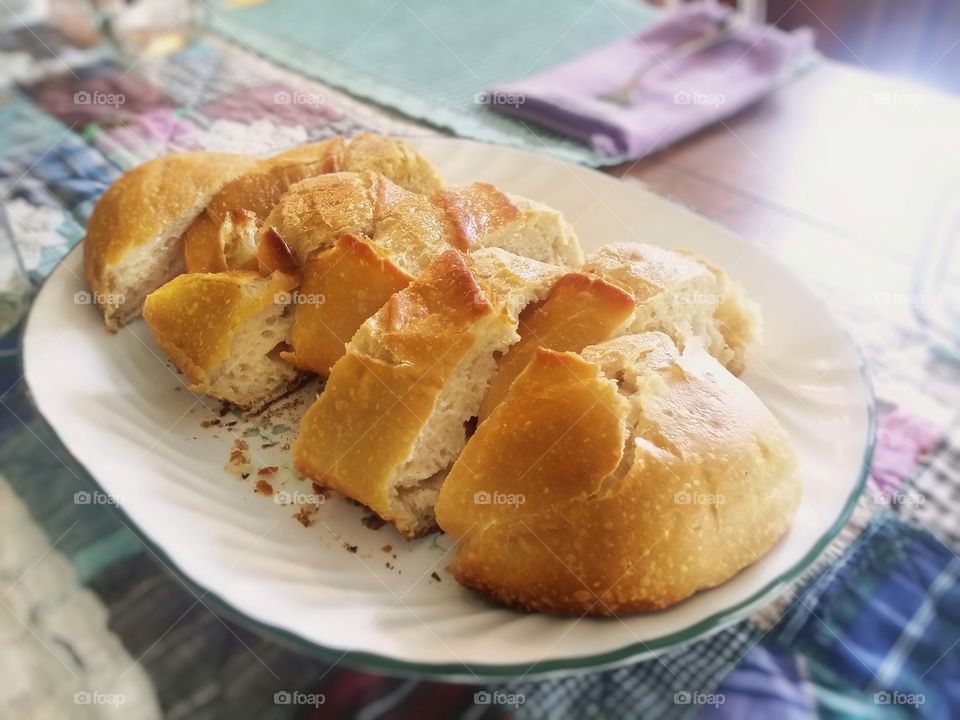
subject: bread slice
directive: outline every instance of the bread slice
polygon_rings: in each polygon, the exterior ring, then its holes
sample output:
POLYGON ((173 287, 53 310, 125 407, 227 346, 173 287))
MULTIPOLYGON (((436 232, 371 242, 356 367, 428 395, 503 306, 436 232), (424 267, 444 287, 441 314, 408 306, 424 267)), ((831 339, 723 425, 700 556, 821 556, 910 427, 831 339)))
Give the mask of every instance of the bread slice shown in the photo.
POLYGON ((282 357, 293 365, 326 376, 337 360, 343 355, 346 345, 363 323, 380 309, 392 295, 405 287, 414 279, 392 262, 369 240, 346 234, 340 236, 332 248, 320 252, 311 258, 296 296, 290 339, 291 352, 282 353, 282 357))
POLYGON ((164 156, 140 165, 121 176, 98 201, 90 217, 84 242, 84 267, 87 283, 103 313, 107 328, 114 331, 140 314, 144 297, 184 270, 181 236, 222 187, 254 164, 254 160, 243 156, 221 153, 184 153, 164 156))
POLYGON ((148 296, 144 305, 144 317, 158 345, 187 378, 192 391, 223 400, 246 410, 256 411, 297 386, 304 375, 278 357, 288 336, 291 318, 287 310, 297 281, 294 277, 278 273, 266 278, 249 271, 228 271, 214 274, 200 273, 180 275, 148 296))
POLYGON ((637 301, 636 315, 627 332, 636 333, 656 331, 665 333, 682 347, 689 336, 700 339, 707 350, 732 372, 738 374, 744 370, 747 348, 760 338, 760 316, 754 304, 745 299, 742 289, 719 268, 691 253, 675 251, 651 245, 632 243, 620 243, 606 246, 588 257, 583 268, 585 272, 594 273, 632 293, 637 301))
MULTIPOLYGON (((436 168, 405 143, 396 139, 365 133, 348 142, 340 137, 317 143, 301 146, 260 161, 248 171, 223 187, 189 229, 184 238, 185 263, 188 272, 219 272, 226 269, 257 269, 246 265, 242 267, 230 262, 229 249, 232 245, 243 244, 247 239, 232 235, 231 212, 246 211, 256 226, 261 224, 281 198, 292 186, 307 179, 339 171, 376 171, 414 193, 432 192, 444 184, 436 168)), ((248 227, 236 228, 246 232, 248 227)))
POLYGON ((599 278, 581 273, 570 273, 563 276, 552 288, 544 301, 530 306, 520 315, 519 332, 520 340, 508 350, 498 362, 498 369, 479 413, 479 422, 483 422, 505 395, 514 380, 526 366, 538 347, 561 351, 577 352, 590 345, 610 339, 622 334, 634 318, 635 301, 629 293, 599 278))
POLYGON ((472 252, 501 243, 508 249, 529 249, 518 254, 556 264, 583 261, 576 236, 560 214, 548 209, 519 209, 511 198, 487 183, 441 190, 428 197, 408 192, 375 173, 337 173, 308 180, 291 189, 269 216, 261 233, 260 266, 272 269, 277 264, 264 240, 270 232, 281 237, 303 265, 304 294, 325 296, 325 303, 298 303, 295 309, 294 332, 291 342, 293 350, 286 358, 300 367, 325 375, 344 351, 345 343, 366 319, 360 309, 369 310, 368 317, 387 299, 386 290, 397 285, 400 277, 416 278, 428 264, 451 246, 472 252), (346 262, 359 260, 357 242, 329 249, 343 233, 362 238, 369 247, 364 256, 379 258, 376 262, 346 262), (529 244, 523 241, 529 231, 529 244))
POLYGON ((461 583, 512 607, 569 615, 612 615, 669 607, 697 591, 720 584, 767 553, 788 528, 801 496, 801 483, 787 434, 759 399, 694 341, 681 351, 661 332, 627 336, 587 348, 579 355, 539 349, 491 415, 478 429, 444 481, 437 507, 437 522, 459 545, 450 570, 461 583))
POLYGON ((313 480, 364 503, 408 537, 418 537, 434 528, 433 508, 443 476, 466 442, 466 423, 475 416, 496 367, 495 356, 518 339, 516 329, 520 312, 528 304, 543 298, 562 270, 491 248, 467 256, 451 249, 443 253, 415 280, 396 294, 359 329, 332 370, 325 389, 304 417, 294 451, 297 468, 313 480))
MULTIPOLYGON (((344 139, 337 138, 296 148, 273 157, 260 160, 247 171, 228 183, 212 198, 203 211, 187 230, 184 236, 184 259, 187 272, 221 272, 231 267, 227 261, 225 248, 235 241, 229 229, 221 236, 221 229, 225 222, 232 219, 231 212, 244 211, 251 213, 253 222, 262 221, 287 189, 294 184, 306 178, 336 170, 343 153, 344 139)), ((257 269, 233 267, 230 269, 257 269)))

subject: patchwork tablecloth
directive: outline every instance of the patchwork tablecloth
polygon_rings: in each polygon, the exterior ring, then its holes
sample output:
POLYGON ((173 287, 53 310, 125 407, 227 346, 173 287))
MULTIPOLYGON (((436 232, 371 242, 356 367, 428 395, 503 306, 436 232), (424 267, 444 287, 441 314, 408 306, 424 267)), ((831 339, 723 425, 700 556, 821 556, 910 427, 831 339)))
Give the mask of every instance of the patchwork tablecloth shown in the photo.
MULTIPOLYGON (((716 636, 649 661, 609 672, 549 681, 522 680, 495 687, 439 684, 378 676, 314 659, 219 616, 170 572, 109 507, 82 502, 89 482, 30 406, 16 364, 4 364, 0 382, 0 717, 158 717, 186 718, 389 717, 731 717, 960 717, 960 557, 960 436, 954 425, 960 390, 960 368, 928 349, 926 339, 908 318, 881 317, 840 299, 836 304, 865 350, 882 406, 877 451, 870 479, 851 521, 813 569, 775 603, 716 636)), ((81 236, 93 202, 123 170, 156 155, 184 148, 256 152, 364 129, 407 135, 429 131, 274 65, 221 38, 209 38, 176 55, 121 67, 100 51, 75 48, 52 28, 37 25, 0 36, 0 76, 15 80, 0 90, 0 210, 32 278, 39 283, 81 236)))

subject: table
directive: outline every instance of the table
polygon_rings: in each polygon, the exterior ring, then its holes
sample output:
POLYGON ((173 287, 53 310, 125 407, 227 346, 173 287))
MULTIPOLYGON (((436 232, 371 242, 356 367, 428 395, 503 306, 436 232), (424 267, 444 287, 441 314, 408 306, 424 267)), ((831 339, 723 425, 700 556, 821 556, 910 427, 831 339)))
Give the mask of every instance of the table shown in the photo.
POLYGON ((931 89, 831 61, 825 61, 740 115, 650 157, 610 169, 617 176, 629 176, 758 242, 782 247, 801 242, 813 249, 855 245, 906 267, 915 260, 943 192, 960 184, 956 161, 960 154, 960 101, 931 89))
MULTIPOLYGON (((926 90, 825 62, 753 108, 666 151, 609 171, 641 182, 766 246, 831 298, 865 346, 885 408, 905 408, 946 428, 955 418, 960 383, 945 363, 931 356, 907 304, 883 303, 878 299, 907 291, 925 227, 936 214, 937 196, 953 182, 960 103, 926 90), (877 172, 877 147, 882 148, 884 172, 877 172)), ((270 702, 273 691, 296 689, 328 691, 330 706, 351 707, 374 699, 402 704, 415 717, 409 697, 430 708, 448 707, 451 714, 471 705, 472 687, 439 687, 335 669, 328 675, 323 666, 220 617, 186 591, 118 527, 110 543, 95 537, 97 549, 116 553, 105 571, 79 535, 88 532, 92 524, 72 518, 47 536, 58 539, 56 548, 44 550, 42 536, 36 536, 31 557, 70 559, 102 604, 90 608, 94 594, 73 590, 85 600, 76 612, 95 617, 98 637, 106 635, 113 654, 98 666, 101 678, 113 675, 115 667, 132 668, 123 691, 131 699, 155 693, 171 716, 214 717, 225 707, 263 717, 279 709, 270 702)), ((302 79, 250 63, 249 72, 263 73, 257 88, 235 87, 233 77, 204 78, 197 91, 203 96, 212 89, 238 99, 237 103, 209 102, 173 118, 164 99, 143 98, 143 113, 150 113, 159 128, 176 123, 184 141, 196 140, 191 113, 198 109, 201 130, 208 130, 211 117, 244 120, 237 107, 256 103, 256 90, 267 82, 298 85, 302 79)), ((123 146, 119 134, 106 123, 84 133, 85 142, 108 158, 144 159, 134 153, 170 150, 161 141, 123 146)), ((137 73, 166 92, 195 90, 189 81, 206 62, 180 67, 144 61, 137 73)), ((330 89, 332 103, 345 112, 336 131, 347 132, 385 122, 375 109, 342 99, 330 89)), ((88 187, 67 184, 58 164, 44 177, 62 204, 87 210, 95 194, 88 187)), ((898 516, 921 521, 948 538, 956 529, 940 513, 929 519, 907 507, 898 516)), ((58 92, 72 94, 79 79, 57 69, 65 89, 49 88, 50 107, 58 92)), ((742 636, 725 636, 748 649, 762 633, 760 629, 742 636)), ((79 138, 63 156, 69 161, 89 150, 79 138)), ((328 123, 327 119, 290 140, 304 142, 328 123)), ((20 448, 3 448, 24 456, 35 450, 28 436, 20 448)), ((57 461, 47 457, 38 475, 60 470, 57 461)), ((87 165, 65 163, 67 182, 87 165)), ((142 717, 154 717, 155 709, 148 698, 139 708, 142 717)), ((402 133, 411 127, 398 121, 390 132, 402 133)), ((47 626, 34 628, 50 643, 47 626)), ((202 140, 216 141, 218 133, 208 132, 202 140)), ((98 646, 89 636, 84 651, 98 646)), ((37 99, 42 81, 31 85, 37 99)), ((921 486, 933 498, 937 488, 921 486)), ((101 180, 91 171, 90 183, 101 180)), ((49 650, 37 647, 40 658, 49 650)))

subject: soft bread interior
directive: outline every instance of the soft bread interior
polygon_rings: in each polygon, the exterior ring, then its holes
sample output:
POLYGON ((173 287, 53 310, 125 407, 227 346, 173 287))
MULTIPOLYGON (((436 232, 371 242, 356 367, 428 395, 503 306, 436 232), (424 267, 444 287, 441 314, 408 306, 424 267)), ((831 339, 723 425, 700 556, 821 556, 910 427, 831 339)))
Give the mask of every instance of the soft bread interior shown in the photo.
POLYGON ((509 197, 519 211, 518 217, 487 234, 478 241, 481 247, 498 247, 518 255, 572 269, 579 268, 585 260, 574 229, 560 212, 544 204, 511 193, 509 197))
POLYGON ((445 474, 467 442, 467 422, 476 415, 496 368, 494 354, 505 350, 516 338, 513 329, 494 318, 484 327, 478 327, 475 344, 449 377, 438 397, 432 412, 422 429, 408 458, 396 471, 391 480, 391 495, 398 526, 410 527, 418 535, 435 527, 434 509, 445 474))
POLYGON ((285 394, 298 385, 302 377, 298 370, 280 358, 280 349, 284 347, 289 334, 292 317, 284 305, 277 304, 262 309, 237 328, 232 340, 228 359, 209 371, 209 382, 195 388, 203 393, 224 400, 248 411, 256 411, 285 394))
POLYGON ((744 298, 741 288, 730 280, 723 271, 690 254, 644 244, 622 243, 606 246, 588 257, 583 269, 618 285, 634 295, 637 301, 636 316, 627 331, 633 333, 653 331, 666 333, 681 348, 688 337, 698 338, 709 352, 735 374, 743 370, 746 350, 759 336, 759 315, 753 305, 744 298))
POLYGON ((207 203, 212 194, 200 197, 194 205, 186 209, 178 218, 166 225, 163 231, 142 245, 132 248, 105 270, 106 287, 110 288, 102 307, 108 327, 114 329, 127 323, 141 314, 144 301, 147 295, 186 270, 181 249, 181 236, 207 203))
POLYGON ((256 410, 288 391, 301 379, 300 372, 278 357, 290 332, 291 319, 288 309, 296 279, 278 272, 266 278, 252 271, 227 271, 222 273, 183 274, 149 295, 144 304, 144 317, 157 343, 189 381, 193 391, 224 400, 246 410, 256 410))

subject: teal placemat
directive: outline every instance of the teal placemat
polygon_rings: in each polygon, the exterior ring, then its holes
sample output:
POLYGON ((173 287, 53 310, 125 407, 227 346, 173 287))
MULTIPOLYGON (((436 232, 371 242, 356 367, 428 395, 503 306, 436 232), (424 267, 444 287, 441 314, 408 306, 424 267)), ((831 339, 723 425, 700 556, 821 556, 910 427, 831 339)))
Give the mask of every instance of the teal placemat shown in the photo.
POLYGON ((433 0, 398 0, 394 2, 319 0, 277 0, 256 6, 230 10, 214 9, 211 19, 211 29, 297 71, 432 124, 474 139, 547 151, 561 158, 590 165, 611 164, 628 158, 602 157, 584 146, 550 132, 498 114, 479 101, 484 90, 503 82, 521 79, 613 41, 655 22, 660 12, 635 0, 490 0, 468 3, 433 0))

